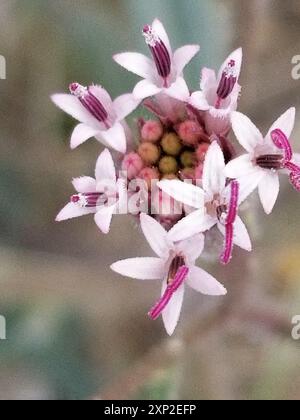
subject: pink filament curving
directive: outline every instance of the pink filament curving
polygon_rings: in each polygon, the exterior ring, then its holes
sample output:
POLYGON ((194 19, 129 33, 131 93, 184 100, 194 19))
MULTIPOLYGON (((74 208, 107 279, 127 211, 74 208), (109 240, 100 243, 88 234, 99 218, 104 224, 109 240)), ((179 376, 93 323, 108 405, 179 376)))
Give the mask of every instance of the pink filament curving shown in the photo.
POLYGON ((232 224, 235 222, 237 215, 238 209, 239 189, 239 183, 236 181, 232 181, 230 185, 231 185, 231 193, 229 209, 227 218, 226 223, 227 224, 232 224))
POLYGON ((272 140, 276 147, 277 147, 285 152, 285 158, 288 162, 292 159, 293 153, 291 145, 287 137, 282 130, 278 129, 276 129, 271 132, 271 136, 272 140))
POLYGON ((292 172, 290 175, 290 179, 291 183, 298 192, 300 192, 300 172, 292 172))
POLYGON ((177 272, 175 277, 173 281, 168 285, 166 290, 161 298, 158 302, 151 310, 149 313, 150 318, 154 320, 156 320, 161 314, 167 306, 172 298, 175 292, 178 290, 185 280, 189 272, 189 271, 188 267, 184 266, 182 266, 177 272))
POLYGON ((234 227, 233 224, 229 224, 226 226, 225 243, 225 249, 221 257, 221 263, 225 265, 229 263, 231 259, 232 255, 233 247, 234 227))

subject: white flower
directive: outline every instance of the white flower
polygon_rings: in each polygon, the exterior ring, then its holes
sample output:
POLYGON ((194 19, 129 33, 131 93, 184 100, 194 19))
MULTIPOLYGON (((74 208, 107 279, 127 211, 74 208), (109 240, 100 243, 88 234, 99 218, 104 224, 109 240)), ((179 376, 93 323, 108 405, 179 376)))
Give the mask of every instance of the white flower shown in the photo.
POLYGON ((77 178, 73 180, 73 185, 78 194, 72 196, 70 201, 61 211, 55 220, 59 222, 90 214, 94 214, 95 221, 100 230, 105 234, 109 233, 111 223, 113 215, 120 209, 120 207, 126 199, 126 186, 124 180, 120 179, 117 180, 115 166, 110 152, 106 149, 99 157, 96 166, 95 175, 95 179, 88 177, 77 178))
POLYGON ((225 265, 230 261, 233 244, 234 244, 250 252, 252 248, 248 232, 242 220, 237 216, 238 206, 247 198, 249 189, 248 185, 245 181, 241 184, 234 182, 226 185, 226 177, 224 173, 225 165, 223 152, 217 142, 213 142, 207 153, 204 165, 203 178, 203 189, 199 187, 179 181, 161 181, 158 185, 162 190, 178 201, 196 209, 198 209, 177 223, 169 233, 170 238, 175 241, 183 240, 201 232, 206 232, 216 225, 225 237, 225 250, 221 260, 225 265))
POLYGON ((189 240, 175 243, 170 240, 168 234, 160 224, 148 215, 141 214, 141 224, 143 232, 149 244, 159 258, 137 258, 120 261, 111 266, 112 270, 124 276, 142 280, 163 280, 162 297, 149 314, 154 320, 162 313, 164 324, 169 335, 172 335, 178 323, 183 303, 185 284, 204 295, 219 296, 227 294, 225 289, 217 280, 200 268, 196 267, 195 263, 203 251, 204 243, 204 238, 202 234, 197 235, 189 240))
POLYGON ((126 153, 126 129, 122 123, 125 118, 139 105, 140 101, 136 100, 131 94, 126 94, 119 97, 113 101, 107 91, 100 86, 93 85, 87 88, 82 86, 77 83, 71 83, 70 88, 71 94, 56 94, 52 96, 53 102, 61 109, 79 121, 81 122, 75 129, 71 138, 71 148, 74 149, 89 139, 93 137, 106 146, 111 148, 121 153, 126 153))
POLYGON ((214 70, 205 68, 202 71, 201 85, 200 86, 201 90, 192 94, 189 102, 192 106, 201 111, 207 111, 204 116, 206 128, 209 134, 226 135, 230 129, 230 114, 237 109, 238 100, 241 91, 241 87, 238 82, 241 70, 242 60, 242 50, 240 47, 228 57, 223 64, 217 76, 214 70))
POLYGON ((277 200, 280 188, 279 179, 279 173, 290 173, 290 179, 295 188, 300 191, 300 168, 297 164, 299 157, 293 154, 289 139, 293 130, 295 122, 295 108, 290 108, 273 124, 265 138, 248 117, 240 113, 235 112, 232 116, 232 126, 239 143, 244 147, 247 153, 230 162, 227 166, 225 171, 227 176, 233 179, 248 178, 251 193, 258 187, 260 199, 264 209, 267 214, 271 213, 277 200))
POLYGON ((113 57, 116 62, 127 70, 136 74, 144 79, 136 85, 133 94, 138 99, 142 99, 162 93, 182 101, 187 101, 190 95, 185 81, 182 76, 183 71, 186 66, 199 51, 200 47, 197 45, 190 45, 180 48, 173 53, 168 36, 161 22, 156 18, 151 26, 146 25, 143 30, 143 34, 151 51, 153 60, 142 54, 136 53, 126 53, 118 54, 113 57))

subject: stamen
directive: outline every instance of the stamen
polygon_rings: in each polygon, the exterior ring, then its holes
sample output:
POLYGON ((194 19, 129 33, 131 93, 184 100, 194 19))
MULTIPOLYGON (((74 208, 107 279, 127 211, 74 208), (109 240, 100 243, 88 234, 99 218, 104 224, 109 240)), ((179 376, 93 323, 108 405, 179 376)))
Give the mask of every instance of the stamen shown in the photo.
POLYGON ((298 172, 292 172, 290 175, 290 179, 291 183, 295 189, 299 192, 300 192, 300 172, 296 173, 298 172))
POLYGON ((74 195, 70 198, 70 202, 79 206, 83 208, 90 208, 97 207, 99 204, 99 199, 102 195, 99 193, 82 193, 74 195))
POLYGON ((232 257, 233 246, 234 232, 234 223, 235 223, 238 211, 239 187, 239 183, 236 181, 232 181, 230 185, 231 185, 231 194, 229 208, 227 215, 225 231, 225 249, 221 257, 221 263, 225 265, 229 263, 232 257))
POLYGON ((173 296, 175 292, 179 289, 186 279, 189 273, 189 268, 185 266, 181 266, 183 267, 179 268, 175 276, 173 281, 169 283, 165 292, 159 301, 152 309, 149 313, 149 315, 151 319, 156 320, 162 313, 169 303, 173 296))
POLYGON ((271 132, 271 136, 272 140, 276 147, 277 147, 285 152, 285 159, 289 162, 292 158, 293 154, 291 145, 288 139, 282 130, 278 129, 276 129, 271 132))
POLYGON ((268 155, 263 155, 259 156, 256 160, 256 164, 260 167, 264 169, 275 170, 279 170, 284 168, 284 159, 282 155, 276 154, 270 154, 268 155))
POLYGON ((165 83, 165 87, 169 86, 167 80, 171 72, 171 58, 168 49, 164 43, 159 37, 150 25, 146 25, 143 30, 143 34, 152 54, 159 75, 163 78, 165 83))
POLYGON ((235 86, 238 79, 237 75, 236 66, 236 62, 232 59, 228 64, 228 65, 223 72, 222 75, 218 88, 217 93, 218 98, 216 104, 216 108, 220 108, 222 100, 225 100, 232 92, 235 86))
POLYGON ((81 103, 99 122, 104 123, 107 128, 111 128, 108 122, 108 117, 109 117, 108 113, 103 105, 100 101, 90 90, 90 88, 84 87, 77 83, 72 83, 70 86, 70 90, 71 94, 77 97, 81 103))
POLYGON ((221 257, 221 263, 225 265, 227 265, 230 261, 232 257, 233 245, 234 229, 233 224, 229 224, 226 226, 225 245, 225 249, 221 257))

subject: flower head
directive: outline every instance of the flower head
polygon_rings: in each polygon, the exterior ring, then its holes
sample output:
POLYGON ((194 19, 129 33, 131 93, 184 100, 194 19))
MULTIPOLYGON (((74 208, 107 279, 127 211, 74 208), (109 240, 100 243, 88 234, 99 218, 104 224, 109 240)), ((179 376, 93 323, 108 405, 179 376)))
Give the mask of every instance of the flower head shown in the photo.
POLYGON ((295 121, 295 108, 290 108, 273 124, 265 138, 250 120, 249 118, 242 114, 237 112, 232 115, 232 119, 233 129, 238 140, 245 149, 248 152, 227 164, 226 171, 226 175, 231 178, 235 178, 239 179, 247 177, 251 193, 258 187, 260 199, 264 209, 267 214, 271 213, 277 200, 280 188, 279 181, 279 173, 289 173, 291 184, 299 191, 300 168, 295 159, 289 139, 293 130, 295 121))
POLYGON ((242 49, 240 48, 233 52, 224 62, 217 76, 214 70, 204 68, 202 72, 201 86, 201 91, 192 94, 190 100, 190 104, 197 109, 201 111, 206 111, 205 116, 206 129, 210 135, 214 134, 219 135, 226 135, 231 128, 230 117, 231 113, 236 110, 241 88, 238 82, 241 70, 242 60, 242 49))
POLYGON ((77 83, 70 84, 70 94, 56 94, 52 96, 53 102, 61 109, 79 121, 81 122, 75 129, 71 137, 71 148, 74 149, 89 139, 93 137, 106 146, 122 153, 126 153, 126 136, 122 121, 127 116, 138 106, 140 101, 136 100, 131 94, 126 94, 119 97, 113 102, 107 91, 100 86, 94 85, 87 87, 82 86, 77 83))
POLYGON ((170 238, 175 241, 184 240, 196 234, 208 231, 216 225, 225 237, 225 247, 221 259, 222 263, 227 264, 231 259, 233 244, 234 244, 248 251, 252 250, 251 242, 246 228, 242 221, 237 214, 239 205, 244 201, 248 194, 248 186, 245 181, 241 186, 238 182, 233 181, 228 184, 224 173, 225 165, 223 152, 217 142, 213 142, 208 151, 205 161, 203 171, 203 188, 183 182, 177 181, 161 181, 158 185, 162 190, 178 201, 197 210, 193 212, 177 223, 172 229, 169 234, 170 238))
POLYGON ((168 36, 161 22, 157 18, 152 25, 143 26, 143 35, 152 55, 152 59, 138 53, 124 53, 115 55, 114 59, 119 65, 145 79, 138 83, 135 88, 133 94, 138 99, 144 99, 162 93, 179 100, 186 101, 189 97, 189 90, 182 76, 183 71, 186 66, 199 51, 200 47, 197 45, 189 45, 176 50, 173 54, 168 36))
POLYGON ((149 311, 149 315, 153 320, 162 315, 165 327, 169 335, 172 335, 178 323, 183 302, 185 285, 189 286, 193 289, 205 295, 218 296, 224 295, 227 293, 225 289, 216 279, 200 268, 195 265, 196 261, 200 256, 203 250, 204 244, 204 238, 202 234, 198 235, 187 241, 176 243, 170 240, 168 234, 160 224, 151 217, 143 214, 141 216, 141 226, 146 239, 158 258, 136 258, 117 262, 111 266, 112 270, 122 275, 136 279, 143 280, 162 280, 163 284, 161 297, 155 306, 149 311))
POLYGON ((99 157, 97 163, 95 173, 95 179, 90 177, 81 177, 73 180, 73 185, 77 193, 70 198, 70 202, 63 208, 56 218, 58 222, 90 214, 94 214, 95 221, 100 230, 105 234, 109 233, 111 223, 113 215, 117 212, 126 196, 126 187, 123 179, 117 179, 115 167, 110 152, 106 149, 99 157))

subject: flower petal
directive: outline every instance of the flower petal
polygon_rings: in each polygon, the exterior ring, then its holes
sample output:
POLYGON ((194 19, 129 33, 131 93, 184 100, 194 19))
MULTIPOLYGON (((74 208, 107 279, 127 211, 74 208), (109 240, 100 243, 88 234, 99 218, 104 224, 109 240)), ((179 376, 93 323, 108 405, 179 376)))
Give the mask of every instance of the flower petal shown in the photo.
POLYGON ((236 137, 241 145, 251 154, 258 144, 261 144, 263 141, 263 137, 261 133, 255 125, 251 121, 248 117, 243 114, 238 112, 234 112, 231 117, 232 121, 232 127, 236 137))
POLYGON ((152 249, 159 257, 163 258, 168 256, 170 247, 170 243, 167 238, 167 233, 165 229, 154 219, 146 214, 142 214, 140 218, 141 222, 141 227, 144 234, 149 244, 152 249))
POLYGON ((108 149, 105 149, 100 155, 98 158, 96 165, 95 174, 97 182, 102 181, 111 181, 116 182, 116 172, 114 162, 111 154, 108 149))
MULTIPOLYGON (((172 336, 178 324, 182 308, 185 288, 184 284, 174 293, 169 303, 163 312, 162 316, 165 328, 169 336, 172 336)), ((166 291, 167 284, 166 280, 163 285, 162 294, 166 291)))
POLYGON ((264 171, 260 169, 259 169, 254 172, 250 173, 249 174, 239 178, 237 180, 240 186, 239 191, 239 205, 241 205, 256 189, 264 176, 264 171))
POLYGON ((173 57, 173 61, 176 69, 177 75, 180 76, 186 66, 194 57, 200 50, 200 46, 198 45, 188 45, 180 48, 176 50, 173 57))
POLYGON ((127 152, 126 151, 127 145, 125 132, 123 127, 120 123, 116 123, 112 128, 106 131, 101 131, 97 137, 97 139, 101 142, 103 138, 105 145, 106 145, 123 154, 127 152))
POLYGON ((204 242, 205 236, 201 233, 199 233, 188 239, 182 241, 177 244, 176 245, 176 250, 184 255, 188 258, 188 265, 190 265, 194 264, 196 260, 200 257, 203 251, 204 247, 204 242))
POLYGON ((160 189, 174 199, 180 203, 182 203, 194 208, 204 208, 204 194, 203 190, 199 187, 194 186, 193 184, 177 180, 163 180, 157 184, 160 189))
POLYGON ((80 122, 95 128, 97 128, 99 124, 95 118, 91 116, 91 115, 80 102, 75 96, 68 94, 54 94, 51 98, 55 105, 68 114, 80 122))
POLYGON ((257 168, 253 165, 251 156, 249 154, 245 154, 233 160, 228 163, 225 169, 225 174, 228 178, 235 179, 250 174, 256 170, 257 168))
POLYGON ((201 89, 205 95, 211 91, 211 89, 217 89, 217 83, 216 74, 214 70, 208 68, 204 68, 202 71, 201 76, 201 80, 200 85, 201 89))
POLYGON ((201 91, 197 91, 199 92, 194 92, 191 96, 189 100, 189 104, 195 108, 201 111, 205 111, 209 110, 210 106, 208 103, 206 98, 203 92, 201 91))
POLYGON ((235 63, 235 70, 237 78, 238 81, 241 72, 241 68, 242 64, 243 53, 242 48, 240 48, 236 50, 231 54, 229 56, 224 62, 221 67, 218 76, 218 80, 221 80, 222 75, 224 71, 228 66, 228 63, 233 60, 235 63))
POLYGON ((165 275, 166 268, 164 263, 162 259, 156 258, 134 258, 130 259, 124 260, 114 263, 110 268, 115 272, 121 275, 135 279, 142 280, 155 280, 162 279, 165 275))
POLYGON ((176 81, 168 88, 163 91, 169 96, 180 101, 187 102, 189 102, 188 101, 190 97, 190 93, 187 85, 185 81, 182 77, 178 77, 176 81))
MULTIPOLYGON (((234 244, 239 247, 249 252, 253 251, 252 250, 252 246, 250 238, 246 227, 240 218, 241 217, 237 217, 234 226, 234 244)), ((223 235, 224 237, 225 235, 225 226, 219 223, 218 224, 218 228, 223 235)))
POLYGON ((277 173, 266 172, 259 184, 259 193, 260 199, 266 213, 267 214, 271 214, 278 197, 279 193, 280 186, 279 181, 279 177, 277 173))
POLYGON ((292 108, 288 109, 284 114, 280 116, 272 126, 269 131, 267 135, 267 138, 269 138, 271 134, 272 130, 279 129, 284 132, 288 139, 290 138, 295 125, 296 110, 293 106, 292 108))
POLYGON ((138 100, 131 94, 124 94, 115 99, 113 105, 118 121, 120 121, 124 119, 136 109, 140 103, 140 100, 138 100))
POLYGON ((121 66, 127 70, 145 79, 151 80, 155 80, 156 74, 155 66, 152 60, 146 56, 142 54, 138 53, 120 53, 122 54, 117 54, 113 56, 114 61, 115 61, 121 66))
POLYGON ((188 277, 187 283, 192 289, 205 295, 214 296, 223 296, 227 294, 227 291, 222 284, 218 282, 215 278, 202 269, 195 266, 190 268, 189 279, 188 277))
POLYGON ((97 225, 103 234, 107 234, 109 233, 113 215, 114 215, 116 209, 116 205, 111 205, 113 206, 104 206, 100 208, 98 206, 95 216, 95 221, 97 225))
POLYGON ((253 251, 252 250, 252 245, 250 237, 247 229, 240 217, 237 217, 234 226, 234 244, 243 249, 249 252, 253 251))
POLYGON ((154 31, 159 37, 162 40, 169 52, 170 56, 172 56, 172 49, 171 47, 169 38, 167 33, 162 23, 159 19, 155 19, 152 24, 152 27, 154 31))
POLYGON ((217 222, 217 220, 205 214, 204 209, 202 210, 198 210, 192 213, 181 220, 170 230, 168 235, 170 239, 174 242, 181 241, 192 237, 197 234, 205 232, 214 226, 217 222))
POLYGON ((83 208, 73 203, 68 203, 61 211, 56 217, 56 221, 59 222, 79 217, 95 213, 95 209, 93 209, 83 208))
POLYGON ((221 193, 224 189, 226 184, 226 177, 224 172, 225 168, 225 162, 224 155, 218 143, 215 140, 209 148, 205 159, 203 173, 203 188, 205 192, 215 194, 221 193))
POLYGON ((77 125, 74 130, 71 137, 71 141, 70 146, 71 144, 71 149, 74 149, 85 142, 89 139, 99 134, 99 129, 97 129, 90 127, 85 124, 81 123, 82 124, 77 125))
POLYGON ((89 193, 96 192, 96 180, 90 177, 80 177, 78 178, 73 179, 72 183, 76 191, 80 193, 89 193))
POLYGON ((134 97, 138 100, 141 100, 155 95, 161 92, 163 90, 162 89, 152 82, 148 80, 143 80, 137 84, 134 89, 133 93, 134 97))

